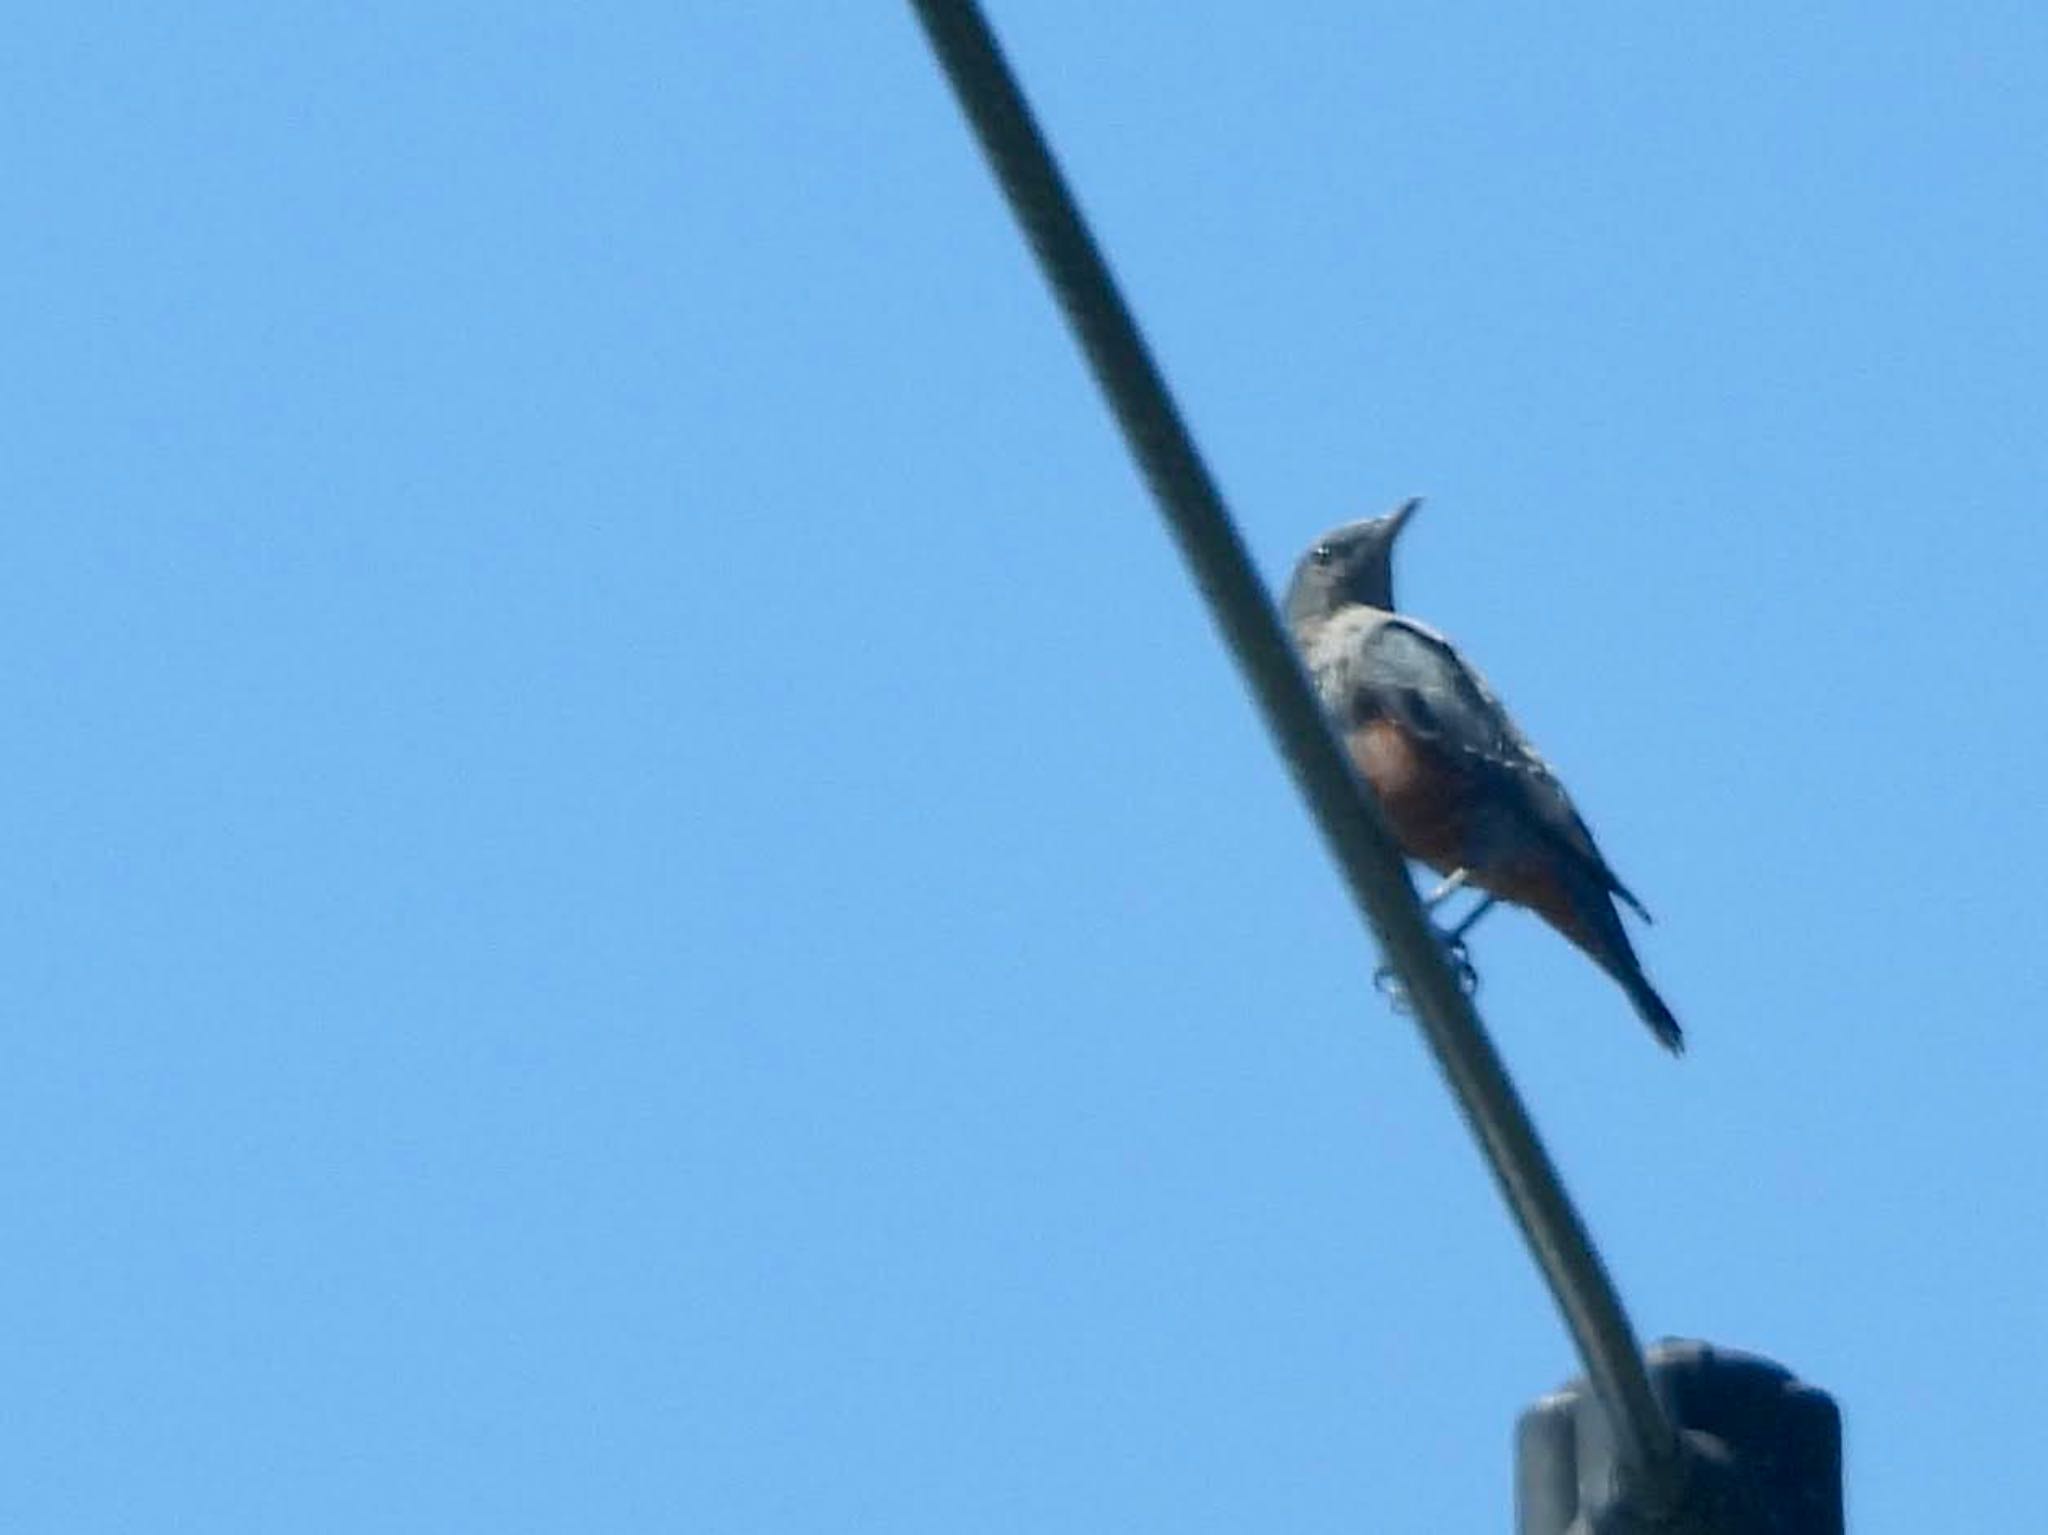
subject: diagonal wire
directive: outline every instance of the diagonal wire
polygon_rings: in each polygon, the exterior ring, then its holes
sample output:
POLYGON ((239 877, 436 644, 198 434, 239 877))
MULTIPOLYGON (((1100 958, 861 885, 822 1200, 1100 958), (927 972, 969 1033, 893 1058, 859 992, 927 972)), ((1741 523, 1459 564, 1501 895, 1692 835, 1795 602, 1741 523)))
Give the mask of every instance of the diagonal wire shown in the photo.
POLYGON ((1676 1506, 1683 1470, 1679 1441, 1651 1386, 1620 1299, 1470 1002, 1455 981, 1415 896, 1403 861, 1342 755, 1233 523, 975 0, 911 0, 921 23, 1168 524, 1358 906, 1400 975, 1416 1017, 1558 1306, 1612 1427, 1636 1497, 1651 1510, 1676 1506))

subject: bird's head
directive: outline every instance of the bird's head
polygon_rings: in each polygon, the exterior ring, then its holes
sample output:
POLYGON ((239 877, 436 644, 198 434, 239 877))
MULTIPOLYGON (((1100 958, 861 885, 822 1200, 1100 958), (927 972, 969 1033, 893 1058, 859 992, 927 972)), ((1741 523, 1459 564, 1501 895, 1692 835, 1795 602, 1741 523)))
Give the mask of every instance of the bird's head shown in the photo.
POLYGON ((1324 533, 1296 565, 1284 602, 1286 621, 1297 631, 1348 606, 1360 604, 1393 611, 1392 556, 1396 537, 1422 502, 1414 497, 1388 514, 1343 525, 1324 533))

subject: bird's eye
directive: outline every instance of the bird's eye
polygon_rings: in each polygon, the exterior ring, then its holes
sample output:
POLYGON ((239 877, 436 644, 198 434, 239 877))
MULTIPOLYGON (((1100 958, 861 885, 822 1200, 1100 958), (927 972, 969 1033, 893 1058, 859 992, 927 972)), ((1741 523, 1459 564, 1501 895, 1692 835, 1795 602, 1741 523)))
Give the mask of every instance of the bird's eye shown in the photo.
POLYGON ((1314 547, 1310 556, 1316 565, 1323 566, 1330 564, 1335 557, 1336 553, 1334 546, 1328 543, 1320 543, 1314 547))

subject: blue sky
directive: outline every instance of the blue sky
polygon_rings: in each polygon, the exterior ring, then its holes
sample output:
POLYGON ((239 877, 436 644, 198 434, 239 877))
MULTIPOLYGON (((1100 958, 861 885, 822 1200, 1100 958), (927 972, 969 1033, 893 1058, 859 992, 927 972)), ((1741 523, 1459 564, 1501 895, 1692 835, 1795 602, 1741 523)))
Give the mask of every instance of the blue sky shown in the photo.
MULTIPOLYGON (((1417 1040, 1371 991, 1373 959, 903 7, 208 6, 150 14, 40 4, 16 11, 4 74, 0 680, 1 997, 0 1521, 16 1530, 1386 1530, 1504 1528, 1513 1415, 1574 1371, 1566 1343, 1417 1040)), ((1857 1530, 1991 1527, 2041 1493, 2034 1393, 2048 1350, 2040 914, 2048 421, 2048 23, 2037 6, 1594 7, 1086 5, 999 6, 1004 34, 1263 566, 1275 580, 1320 527, 1425 493, 1399 572, 1409 606, 1460 640, 1565 775, 1615 864, 1659 916, 1640 947, 1694 1042, 1682 1064, 1661 1056, 1611 985, 1533 920, 1493 918, 1476 939, 1484 1007, 1648 1337, 1674 1332, 1770 1353, 1843 1400, 1857 1530)))

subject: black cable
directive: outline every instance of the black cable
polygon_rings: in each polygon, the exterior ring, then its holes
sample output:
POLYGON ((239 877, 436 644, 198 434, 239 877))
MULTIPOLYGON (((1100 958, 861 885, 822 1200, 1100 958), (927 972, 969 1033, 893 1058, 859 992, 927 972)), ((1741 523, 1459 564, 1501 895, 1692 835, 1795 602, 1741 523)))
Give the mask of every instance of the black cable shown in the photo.
POLYGON ((1450 971, 1413 891, 1405 864, 1345 760, 1216 488, 979 8, 972 0, 913 0, 913 6, 1168 524, 1353 895, 1403 982, 1415 1015, 1567 1324, 1646 1508, 1674 1507, 1683 1469, 1679 1440, 1650 1386, 1637 1341, 1606 1271, 1475 1012, 1450 971))

